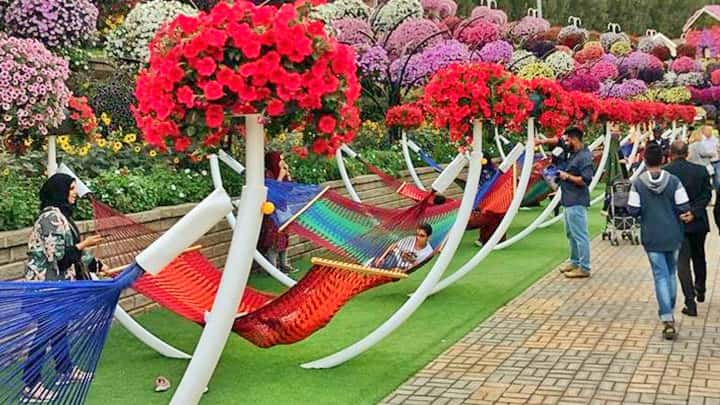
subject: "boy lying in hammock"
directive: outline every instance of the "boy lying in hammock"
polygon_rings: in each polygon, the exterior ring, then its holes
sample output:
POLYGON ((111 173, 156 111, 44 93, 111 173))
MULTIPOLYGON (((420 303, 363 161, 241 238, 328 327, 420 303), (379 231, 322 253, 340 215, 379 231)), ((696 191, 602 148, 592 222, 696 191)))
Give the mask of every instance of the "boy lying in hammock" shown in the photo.
POLYGON ((389 269, 393 268, 408 269, 423 262, 431 256, 434 250, 428 241, 432 233, 432 226, 428 224, 422 224, 417 227, 415 236, 408 236, 389 246, 381 256, 371 261, 374 267, 389 269))

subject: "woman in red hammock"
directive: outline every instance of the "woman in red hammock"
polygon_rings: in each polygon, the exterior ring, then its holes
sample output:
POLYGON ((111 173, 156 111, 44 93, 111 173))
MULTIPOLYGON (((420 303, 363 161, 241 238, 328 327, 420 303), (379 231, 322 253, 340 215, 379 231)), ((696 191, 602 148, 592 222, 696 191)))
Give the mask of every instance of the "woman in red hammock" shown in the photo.
MULTIPOLYGON (((289 273, 298 271, 290 265, 287 258, 288 236, 285 232, 280 232, 277 226, 270 215, 264 215, 260 237, 258 243, 258 248, 268 260, 271 263, 282 271, 289 273), (280 259, 278 266, 278 258, 280 259)), ((292 181, 288 166, 280 152, 274 151, 270 151, 265 156, 266 178, 278 181, 292 181)))

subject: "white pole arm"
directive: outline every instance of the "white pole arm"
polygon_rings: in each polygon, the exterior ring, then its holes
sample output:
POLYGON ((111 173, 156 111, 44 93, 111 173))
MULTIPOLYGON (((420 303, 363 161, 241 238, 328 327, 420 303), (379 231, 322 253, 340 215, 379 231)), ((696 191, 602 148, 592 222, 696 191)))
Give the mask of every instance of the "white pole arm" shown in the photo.
POLYGON ((336 150, 336 160, 339 172, 344 185, 351 199, 356 202, 362 202, 360 198, 354 188, 347 172, 344 160, 343 153, 343 148, 342 146, 336 150))
POLYGON ((58 168, 57 159, 57 148, 56 135, 49 135, 47 138, 48 155, 47 168, 46 166, 48 178, 49 177, 56 173, 58 168))
POLYGON ((226 264, 209 318, 204 328, 193 357, 170 403, 174 405, 197 404, 215 369, 228 338, 250 273, 253 255, 258 238, 262 219, 261 208, 266 196, 266 189, 264 183, 264 155, 263 151, 264 133, 259 114, 252 114, 245 117, 247 133, 246 138, 246 184, 240 202, 237 218, 242 218, 243 224, 242 231, 234 231, 226 264))
POLYGON ((245 167, 233 157, 222 150, 219 150, 217 155, 220 161, 221 161, 226 165, 235 171, 237 174, 242 175, 245 169, 245 167))
POLYGON ((458 270, 439 282, 433 289, 431 294, 435 294, 455 283, 476 268, 493 250, 499 241, 506 232, 518 212, 526 191, 529 182, 533 167, 534 157, 534 118, 528 119, 527 136, 527 141, 525 147, 525 153, 519 183, 509 207, 501 222, 493 233, 490 238, 476 254, 458 270))
POLYGON ((411 149, 418 154, 420 153, 420 148, 413 142, 408 140, 405 132, 403 130, 401 137, 401 150, 409 173, 412 179, 415 184, 419 189, 424 191, 426 190, 416 171, 411 157, 409 151, 411 149))
POLYGON ((523 144, 517 143, 513 148, 505 157, 498 168, 502 172, 504 173, 511 169, 514 164, 515 164, 522 154, 526 149, 523 144))
POLYGON ((207 232, 232 209, 230 198, 224 190, 220 189, 214 191, 136 257, 136 262, 147 272, 153 275, 157 274, 175 258, 207 232))
POLYGON ((63 173, 75 178, 76 187, 77 195, 81 198, 92 192, 87 185, 63 162, 57 169, 57 173, 63 173))
POLYGON ((468 159, 464 154, 458 154, 452 162, 446 166, 444 170, 432 184, 431 188, 438 193, 444 193, 445 191, 461 173, 467 163, 468 159))
POLYGON ((495 127, 494 132, 495 130, 495 134, 494 138, 496 146, 500 155, 503 160, 506 158, 506 155, 503 148, 503 145, 500 138, 499 132, 497 127, 495 127))
POLYGON ((361 354, 378 343, 400 326, 419 308, 450 263, 461 241, 472 210, 481 174, 482 144, 482 123, 475 122, 473 128, 473 150, 470 161, 467 183, 455 221, 447 236, 447 241, 437 260, 417 290, 389 319, 363 339, 344 349, 334 354, 312 362, 302 364, 302 368, 330 368, 343 363, 361 354))

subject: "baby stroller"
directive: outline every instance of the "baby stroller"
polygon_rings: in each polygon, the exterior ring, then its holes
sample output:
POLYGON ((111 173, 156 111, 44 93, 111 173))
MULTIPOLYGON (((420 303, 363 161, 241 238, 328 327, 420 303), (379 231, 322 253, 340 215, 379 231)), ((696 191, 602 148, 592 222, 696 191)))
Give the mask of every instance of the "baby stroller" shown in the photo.
POLYGON ((640 225, 636 218, 629 214, 628 201, 632 183, 626 179, 619 179, 610 184, 609 191, 609 195, 607 203, 608 212, 605 230, 602 235, 603 240, 609 240, 611 245, 618 246, 621 240, 629 240, 631 244, 636 245, 640 244, 640 225))

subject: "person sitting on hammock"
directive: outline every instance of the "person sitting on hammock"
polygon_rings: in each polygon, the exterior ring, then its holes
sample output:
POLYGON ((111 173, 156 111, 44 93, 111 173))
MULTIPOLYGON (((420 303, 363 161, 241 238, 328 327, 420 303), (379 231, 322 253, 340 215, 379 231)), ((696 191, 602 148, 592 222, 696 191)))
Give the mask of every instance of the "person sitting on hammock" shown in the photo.
MULTIPOLYGON (((102 270, 102 263, 84 249, 99 245, 102 241, 102 237, 93 235, 81 241, 79 231, 72 218, 72 210, 77 198, 75 179, 69 175, 58 173, 50 177, 42 186, 39 195, 41 202, 41 211, 29 237, 25 279, 29 281, 70 281, 90 278, 87 271, 96 272, 102 270)), ((56 393, 43 385, 41 373, 48 345, 55 362, 55 371, 62 376, 58 382, 80 382, 91 378, 92 374, 81 370, 73 364, 67 335, 64 326, 48 340, 40 330, 31 338, 23 374, 24 394, 27 402, 47 402, 55 399, 56 393)), ((40 316, 36 321, 39 328, 52 323, 53 319, 44 319, 40 316)))
POLYGON ((415 236, 408 236, 389 246, 381 256, 375 259, 372 263, 375 267, 388 269, 397 268, 405 270, 417 265, 428 259, 434 251, 429 242, 429 238, 432 234, 432 226, 428 224, 422 224, 417 227, 415 236))

